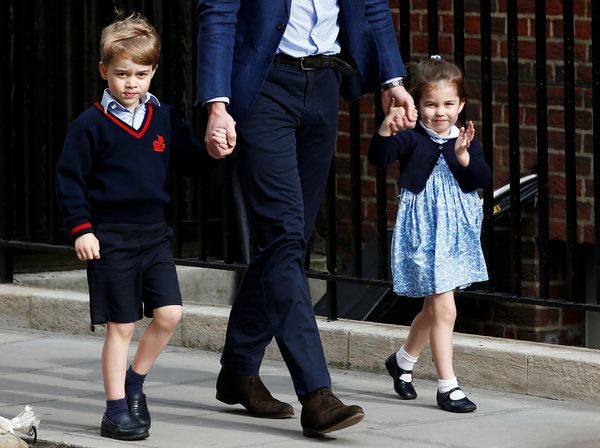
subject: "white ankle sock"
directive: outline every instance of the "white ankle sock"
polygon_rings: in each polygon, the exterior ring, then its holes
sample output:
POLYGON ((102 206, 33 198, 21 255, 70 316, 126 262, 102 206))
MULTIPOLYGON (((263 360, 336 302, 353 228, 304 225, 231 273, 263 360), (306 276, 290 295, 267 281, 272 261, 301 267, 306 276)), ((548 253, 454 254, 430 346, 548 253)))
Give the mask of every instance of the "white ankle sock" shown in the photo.
MULTIPOLYGON (((418 356, 414 357, 407 353, 403 345, 397 353, 396 358, 397 363, 400 368, 407 371, 412 372, 414 366, 418 359, 418 356)), ((407 382, 412 382, 412 373, 401 374, 400 379, 407 382)))
MULTIPOLYGON (((438 389, 440 393, 445 393, 459 386, 458 381, 456 377, 451 378, 446 380, 438 379, 438 389)), ((450 400, 460 400, 466 396, 462 390, 455 390, 450 395, 450 400)))

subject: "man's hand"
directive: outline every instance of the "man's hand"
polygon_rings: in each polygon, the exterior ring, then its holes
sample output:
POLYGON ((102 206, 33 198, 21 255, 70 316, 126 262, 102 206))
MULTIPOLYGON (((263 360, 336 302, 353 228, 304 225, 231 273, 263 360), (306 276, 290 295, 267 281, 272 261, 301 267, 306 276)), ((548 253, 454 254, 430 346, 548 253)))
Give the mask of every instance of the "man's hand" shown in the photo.
POLYGON ((208 121, 204 141, 207 147, 208 152, 214 159, 222 159, 231 154, 235 146, 236 142, 235 122, 231 116, 227 111, 224 103, 220 102, 216 102, 207 104, 208 112, 208 121), (221 133, 224 129, 226 136, 226 143, 221 142, 215 135, 221 133))
POLYGON ((417 113, 412 96, 407 92, 403 86, 398 86, 390 89, 384 90, 381 93, 381 98, 384 114, 388 115, 390 108, 392 105, 392 97, 394 100, 394 107, 404 107, 405 115, 399 118, 402 120, 405 116, 407 120, 405 128, 414 128, 417 121, 417 113))
POLYGON ((78 259, 81 261, 91 260, 100 258, 100 253, 99 242, 93 233, 87 233, 75 239, 75 251, 78 259))
POLYGON ((379 130, 379 135, 386 137, 394 135, 403 130, 414 127, 414 123, 410 122, 407 115, 407 112, 403 106, 396 107, 395 98, 392 97, 391 104, 389 112, 382 123, 379 130))

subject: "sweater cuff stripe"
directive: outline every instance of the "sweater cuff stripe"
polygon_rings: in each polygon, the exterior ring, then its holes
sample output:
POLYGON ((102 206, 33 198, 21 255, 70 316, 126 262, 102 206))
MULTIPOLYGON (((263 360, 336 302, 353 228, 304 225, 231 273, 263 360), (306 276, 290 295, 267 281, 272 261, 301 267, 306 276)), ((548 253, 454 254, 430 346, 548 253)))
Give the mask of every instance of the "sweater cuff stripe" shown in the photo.
POLYGON ((91 223, 86 223, 79 225, 74 228, 70 231, 70 235, 72 236, 73 235, 81 230, 92 227, 91 223))

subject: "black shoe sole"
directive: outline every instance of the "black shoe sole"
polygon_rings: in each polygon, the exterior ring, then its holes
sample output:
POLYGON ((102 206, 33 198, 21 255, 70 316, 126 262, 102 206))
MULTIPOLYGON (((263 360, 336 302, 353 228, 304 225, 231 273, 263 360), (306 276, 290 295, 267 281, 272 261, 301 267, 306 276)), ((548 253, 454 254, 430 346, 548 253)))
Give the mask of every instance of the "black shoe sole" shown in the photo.
POLYGON ((143 433, 123 435, 115 433, 102 429, 101 428, 100 435, 103 437, 110 438, 118 440, 129 441, 141 440, 145 439, 149 437, 149 432, 147 431, 143 433))
POLYGON ((455 413, 468 413, 473 412, 478 408, 463 408, 459 407, 453 408, 448 408, 441 406, 443 405, 438 404, 438 407, 443 410, 448 412, 455 413))
POLYGON ((216 399, 223 403, 230 405, 240 404, 247 410, 248 414, 253 417, 275 419, 281 419, 290 418, 294 415, 294 411, 276 414, 264 414, 256 413, 251 411, 242 403, 239 400, 218 392, 216 394, 216 399))
POLYGON ((340 421, 336 422, 330 426, 322 429, 315 429, 304 427, 303 430, 303 435, 307 437, 313 438, 322 437, 324 434, 343 429, 351 426, 356 424, 360 422, 364 419, 364 413, 358 413, 340 421))

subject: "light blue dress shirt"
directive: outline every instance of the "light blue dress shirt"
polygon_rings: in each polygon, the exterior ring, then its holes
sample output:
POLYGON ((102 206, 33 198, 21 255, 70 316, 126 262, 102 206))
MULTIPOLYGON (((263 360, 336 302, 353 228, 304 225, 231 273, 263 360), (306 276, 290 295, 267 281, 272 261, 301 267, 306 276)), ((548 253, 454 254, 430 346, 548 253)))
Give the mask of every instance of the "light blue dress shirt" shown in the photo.
POLYGON ((149 101, 160 107, 160 103, 154 95, 148 92, 142 97, 140 103, 133 112, 121 105, 110 93, 109 89, 105 89, 102 97, 101 104, 105 112, 109 112, 128 125, 137 130, 141 127, 146 113, 146 103, 149 101))
MULTIPOLYGON (((338 19, 340 8, 337 0, 291 0, 291 7, 290 18, 277 51, 278 53, 282 52, 293 57, 301 57, 320 54, 329 55, 336 55, 342 50, 338 38, 340 28, 338 19)), ((218 97, 208 100, 205 104, 213 102, 223 102, 229 105, 229 97, 218 97)), ((384 81, 386 83, 403 78, 398 77, 384 81)))
POLYGON ((294 57, 300 57, 319 54, 331 55, 340 53, 341 48, 338 40, 339 28, 338 18, 339 12, 339 6, 337 0, 292 0, 290 18, 279 46, 278 51, 294 57))

